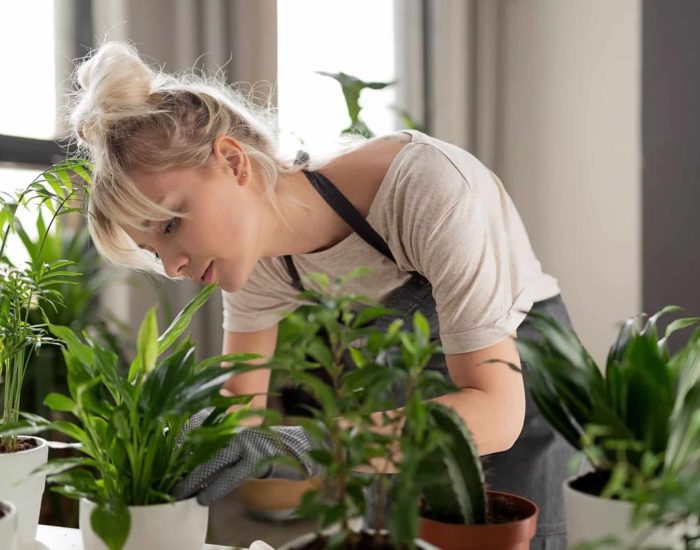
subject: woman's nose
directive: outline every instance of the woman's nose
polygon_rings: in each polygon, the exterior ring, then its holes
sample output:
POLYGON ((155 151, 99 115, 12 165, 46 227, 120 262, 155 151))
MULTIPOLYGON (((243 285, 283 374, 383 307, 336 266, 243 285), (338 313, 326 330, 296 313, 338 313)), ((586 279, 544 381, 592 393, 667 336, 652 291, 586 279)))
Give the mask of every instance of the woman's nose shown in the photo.
POLYGON ((188 264, 188 260, 186 255, 180 253, 174 254, 169 254, 165 251, 165 255, 160 255, 165 272, 168 277, 174 278, 181 277, 186 275, 186 269, 188 264))

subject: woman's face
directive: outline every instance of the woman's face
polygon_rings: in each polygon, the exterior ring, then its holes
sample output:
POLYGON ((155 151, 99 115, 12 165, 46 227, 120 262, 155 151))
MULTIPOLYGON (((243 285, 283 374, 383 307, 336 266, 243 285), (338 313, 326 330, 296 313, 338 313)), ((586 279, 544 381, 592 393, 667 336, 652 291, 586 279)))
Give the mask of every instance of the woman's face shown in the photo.
POLYGON ((226 291, 238 291, 248 278, 261 254, 259 237, 260 225, 259 193, 254 192, 250 170, 235 170, 226 162, 218 162, 214 158, 211 164, 194 168, 170 169, 162 172, 137 174, 134 178, 138 188, 151 199, 174 211, 188 214, 186 219, 175 218, 165 222, 152 224, 144 230, 127 227, 123 228, 138 245, 158 255, 169 277, 186 277, 203 284, 213 282, 226 291), (240 178, 235 173, 244 174, 240 178))

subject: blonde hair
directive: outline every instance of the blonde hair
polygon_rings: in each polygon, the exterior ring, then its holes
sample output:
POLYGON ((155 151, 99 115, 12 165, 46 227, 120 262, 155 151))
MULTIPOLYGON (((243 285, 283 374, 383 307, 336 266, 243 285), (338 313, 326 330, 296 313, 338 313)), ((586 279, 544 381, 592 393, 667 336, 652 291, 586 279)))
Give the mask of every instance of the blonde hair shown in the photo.
POLYGON ((142 229, 144 221, 161 222, 183 215, 163 207, 148 198, 134 183, 133 176, 138 170, 160 171, 175 167, 194 167, 203 165, 210 159, 213 143, 217 136, 227 134, 240 142, 257 170, 274 205, 274 189, 280 173, 290 173, 310 166, 308 159, 297 166, 282 158, 277 149, 277 136, 268 111, 256 107, 239 92, 215 78, 208 78, 192 73, 174 76, 152 68, 143 61, 134 47, 124 42, 107 42, 79 66, 76 72, 78 87, 71 109, 70 123, 78 142, 80 155, 89 157, 93 164, 93 180, 88 201, 88 227, 98 251, 110 261, 131 267, 163 273, 162 265, 150 253, 140 250, 121 227, 125 225, 142 229))

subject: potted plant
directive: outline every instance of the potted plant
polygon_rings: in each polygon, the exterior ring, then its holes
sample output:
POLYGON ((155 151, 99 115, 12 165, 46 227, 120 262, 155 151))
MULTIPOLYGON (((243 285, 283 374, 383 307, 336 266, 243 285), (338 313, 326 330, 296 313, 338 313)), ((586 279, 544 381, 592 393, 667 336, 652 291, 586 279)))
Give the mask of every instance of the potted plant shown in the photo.
MULTIPOLYGON (((291 314, 286 320, 289 334, 268 365, 276 376, 283 374, 314 398, 317 405, 309 409, 309 416, 290 418, 291 422, 301 425, 318 444, 310 456, 323 467, 322 488, 305 493, 296 513, 300 517, 318 519, 318 530, 290 542, 283 547, 297 550, 313 548, 394 548, 391 534, 384 529, 391 519, 379 517, 374 530, 363 529, 355 519, 362 516, 365 506, 364 490, 372 485, 379 493, 392 490, 387 483, 376 483, 375 478, 395 469, 396 460, 393 452, 400 429, 401 418, 375 412, 392 408, 393 402, 386 389, 392 386, 391 374, 380 366, 383 360, 380 351, 389 338, 399 340, 400 322, 394 323, 386 334, 367 324, 390 311, 361 296, 342 294, 342 289, 349 278, 362 275, 366 270, 357 270, 347 275, 332 280, 322 273, 308 276, 322 288, 319 292, 308 290, 300 294, 310 305, 291 314), (349 355, 357 368, 350 371, 344 369, 343 358, 349 355), (311 372, 320 368, 325 372, 327 382, 311 372)), ((408 509, 408 523, 416 524, 417 498, 408 509)))
MULTIPOLYGON (((319 519, 319 531, 289 544, 287 548, 384 548, 443 547, 443 538, 430 540, 441 521, 450 530, 448 523, 484 523, 495 518, 499 505, 511 496, 492 493, 487 504, 480 462, 468 429, 456 412, 425 397, 456 390, 440 374, 424 369, 439 346, 431 340, 428 322, 419 312, 413 317, 411 330, 402 329, 403 321, 395 318, 384 332, 368 324, 393 313, 361 296, 341 294, 347 278, 362 275, 363 269, 331 281, 324 275, 311 275, 322 291, 305 291, 301 297, 314 303, 286 320, 296 328, 273 359, 273 369, 283 368, 291 380, 313 395, 318 405, 311 410, 312 418, 293 419, 324 444, 311 454, 324 468, 324 489, 305 494, 297 515, 319 519), (370 507, 372 520, 361 527, 352 521, 370 507), (319 366, 327 373, 328 384, 308 373, 319 366), (344 356, 353 363, 349 367, 343 365, 344 356), (424 519, 419 520, 419 501, 424 519), (336 523, 332 532, 323 530, 336 523)), ((522 501, 527 511, 508 516, 507 520, 522 520, 516 528, 525 533, 525 544, 535 535, 536 507, 528 501, 522 501)), ((491 537, 504 525, 482 525, 468 527, 491 537)), ((462 537, 451 547, 470 548, 462 537)), ((481 539, 475 539, 473 548, 487 548, 481 539)))
POLYGON ((2 548, 9 550, 15 550, 17 541, 17 511, 15 506, 11 502, 0 500, 0 541, 2 544, 2 548))
POLYGON ((80 337, 67 327, 51 326, 51 330, 63 343, 68 376, 69 395, 49 394, 45 401, 51 410, 73 414, 82 426, 63 420, 50 422, 34 415, 23 415, 34 431, 51 428, 66 434, 78 443, 81 456, 50 461, 44 469, 52 489, 70 498, 80 499, 80 528, 86 549, 134 550, 146 548, 193 549, 202 547, 206 534, 208 509, 198 504, 195 498, 177 502, 170 494, 173 487, 184 475, 210 458, 232 438, 241 418, 251 412, 244 407, 230 415, 226 410, 234 404, 247 404, 251 397, 221 395, 221 385, 232 373, 250 366, 219 367, 222 361, 243 361, 257 356, 251 354, 217 356, 196 362, 194 345, 189 337, 174 345, 196 312, 205 302, 216 287, 209 284, 188 304, 162 335, 158 336, 155 307, 148 312, 139 330, 136 356, 124 378, 117 355, 84 335, 80 337), (211 413, 201 425, 190 423, 191 416, 206 408, 212 408, 211 413), (163 356, 173 346, 173 352, 163 356))
MULTIPOLYGON (((90 245, 88 228, 81 213, 76 213, 62 219, 62 223, 54 224, 51 231, 46 231, 46 216, 51 213, 39 208, 32 219, 18 221, 14 228, 22 246, 18 253, 26 256, 32 264, 49 263, 60 260, 71 261, 64 269, 76 273, 68 283, 54 285, 53 289, 61 295, 62 307, 30 310, 27 322, 32 325, 44 323, 70 326, 77 334, 85 330, 118 353, 125 354, 126 335, 132 330, 99 307, 100 294, 109 278, 111 271, 105 267, 95 247, 90 245)), ((53 345, 37 348, 27 362, 21 397, 24 409, 45 416, 50 414, 43 401, 47 394, 53 392, 67 393, 66 370, 60 346, 53 345)), ((68 527, 78 527, 78 503, 64 498, 59 494, 50 492, 43 500, 39 522, 68 527)), ((65 436, 57 432, 44 434, 45 439, 65 441, 65 436)), ((53 451, 54 456, 62 454, 69 457, 70 449, 53 451)))
POLYGON ((503 492, 486 490, 481 463, 471 434, 462 420, 454 411, 436 403, 429 403, 428 408, 430 421, 426 427, 441 434, 443 438, 428 456, 419 461, 418 467, 426 474, 421 489, 420 537, 444 550, 480 550, 491 549, 506 550, 527 549, 536 532, 538 508, 535 503, 521 496, 503 492))
POLYGON ((517 340, 519 351, 528 368, 524 370, 526 382, 538 406, 549 423, 588 459, 593 471, 568 480, 564 487, 568 543, 572 545, 588 540, 612 540, 637 548, 656 546, 683 548, 691 538, 690 530, 697 515, 700 447, 700 331, 694 333, 677 353, 671 355, 668 345, 669 336, 678 330, 696 324, 697 318, 677 319, 669 324, 661 338, 656 325, 660 316, 680 309, 669 306, 651 317, 640 315, 627 319, 608 353, 604 374, 598 367, 572 331, 546 316, 536 315, 534 322, 542 340, 517 340))
MULTIPOLYGON (((54 344, 55 340, 47 332, 45 322, 40 318, 43 311, 61 307, 63 302, 57 286, 70 283, 75 274, 66 269, 70 262, 63 260, 48 262, 37 260, 21 265, 8 256, 7 249, 9 240, 18 227, 17 213, 23 209, 31 208, 50 212, 50 221, 39 229, 39 251, 59 215, 74 211, 72 202, 76 197, 80 187, 71 183, 71 176, 76 175, 86 182, 90 179, 82 163, 72 161, 56 165, 43 172, 25 189, 16 195, 4 194, 0 196, 0 376, 2 383, 2 416, 0 420, 0 429, 11 427, 18 422, 21 404, 20 400, 27 367, 34 352, 43 345, 54 344), (29 317, 38 312, 39 316, 29 317)), ((18 541, 20 545, 34 541, 44 486, 44 480, 39 477, 28 479, 28 473, 47 461, 48 449, 46 441, 13 431, 0 437, 0 498, 7 499, 16 505, 18 513, 18 541)))

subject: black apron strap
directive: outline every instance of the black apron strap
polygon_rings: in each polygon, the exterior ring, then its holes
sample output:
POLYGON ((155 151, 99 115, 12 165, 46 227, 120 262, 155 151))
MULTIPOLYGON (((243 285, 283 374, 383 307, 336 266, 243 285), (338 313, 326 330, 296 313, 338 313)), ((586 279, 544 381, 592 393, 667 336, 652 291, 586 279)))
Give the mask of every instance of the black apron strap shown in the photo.
POLYGON ((285 255, 283 258, 285 262, 288 272, 292 280, 292 284, 295 288, 301 292, 303 292, 305 289, 301 281, 301 279, 297 269, 290 255, 285 255))
POLYGON ((304 173, 311 183, 321 196, 333 209, 363 240, 389 259, 394 262, 396 262, 387 244, 346 197, 337 188, 330 180, 318 172, 309 171, 303 170, 304 173))
MULTIPOLYGON (((321 196, 331 207, 362 239, 386 257, 395 263, 395 259, 387 244, 354 206, 330 180, 318 172, 303 170, 306 177, 321 196)), ((299 290, 304 290, 300 277, 291 256, 287 255, 284 259, 293 284, 299 290)), ((413 283, 422 286, 429 284, 427 279, 415 272, 413 283)))

